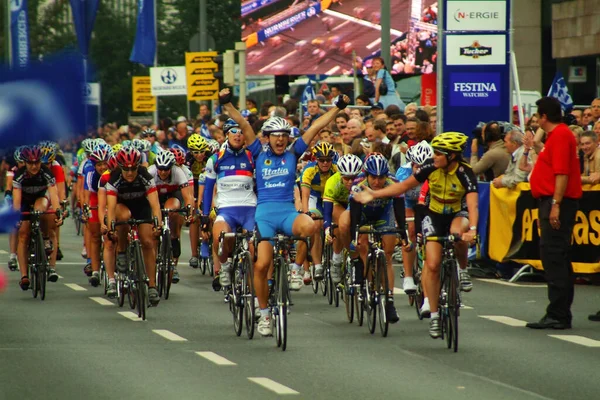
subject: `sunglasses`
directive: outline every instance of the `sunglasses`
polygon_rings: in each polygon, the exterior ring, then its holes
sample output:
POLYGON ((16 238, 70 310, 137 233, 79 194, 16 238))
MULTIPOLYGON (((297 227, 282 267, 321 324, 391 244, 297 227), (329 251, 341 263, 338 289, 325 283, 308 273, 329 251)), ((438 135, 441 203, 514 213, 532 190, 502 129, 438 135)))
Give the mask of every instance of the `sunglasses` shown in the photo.
POLYGON ((356 178, 356 176, 342 176, 342 180, 347 181, 354 181, 356 178))
POLYGON ((194 155, 200 155, 206 153, 203 151, 197 151, 195 150, 190 152, 194 155))
POLYGON ((130 172, 137 171, 138 167, 136 166, 132 167, 121 167, 121 170, 125 172, 130 172))
POLYGON ((157 170, 160 171, 167 172, 165 171, 170 171, 171 169, 171 167, 157 167, 157 170))
POLYGON ((318 158, 317 161, 323 163, 328 163, 332 162, 332 158, 318 158))
POLYGON ((25 163, 29 165, 36 165, 41 164, 41 160, 37 160, 39 161, 26 161, 25 163))
POLYGON ((236 128, 232 128, 226 133, 231 134, 242 134, 242 133, 241 129, 236 128))

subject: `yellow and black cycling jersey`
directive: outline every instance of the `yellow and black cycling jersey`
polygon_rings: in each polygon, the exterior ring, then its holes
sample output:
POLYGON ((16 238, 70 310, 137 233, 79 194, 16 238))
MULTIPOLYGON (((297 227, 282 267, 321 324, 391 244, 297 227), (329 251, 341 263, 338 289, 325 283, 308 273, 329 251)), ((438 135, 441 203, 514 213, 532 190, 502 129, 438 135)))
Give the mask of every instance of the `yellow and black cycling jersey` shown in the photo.
POLYGON ((311 192, 311 196, 315 196, 321 198, 324 191, 327 180, 332 176, 338 171, 336 165, 332 165, 328 172, 323 173, 320 170, 318 165, 315 161, 314 165, 313 163, 308 164, 301 174, 301 186, 310 188, 311 192))
POLYGON ((423 183, 428 180, 430 199, 429 209, 434 212, 441 214, 453 214, 466 209, 466 202, 465 197, 467 193, 477 193, 477 180, 470 165, 464 162, 458 162, 454 168, 447 172, 434 166, 433 160, 429 160, 418 169, 414 175, 417 181, 423 183))

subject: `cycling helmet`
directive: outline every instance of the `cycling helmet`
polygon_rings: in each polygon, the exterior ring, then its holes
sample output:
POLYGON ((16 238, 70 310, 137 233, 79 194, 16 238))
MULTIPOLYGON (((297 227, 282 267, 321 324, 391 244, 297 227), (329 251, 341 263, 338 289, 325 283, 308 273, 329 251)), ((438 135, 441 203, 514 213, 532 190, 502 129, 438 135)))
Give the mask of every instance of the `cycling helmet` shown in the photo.
POLYGON ((318 158, 321 157, 332 157, 333 159, 333 153, 335 153, 334 148, 333 150, 333 145, 327 142, 319 142, 314 147, 312 152, 314 156, 318 158))
POLYGON ((21 151, 21 157, 24 162, 29 162, 34 163, 40 161, 42 157, 42 153, 40 148, 38 147, 40 146, 32 145, 34 146, 30 146, 24 147, 21 151))
POLYGON ((155 137, 156 135, 156 131, 153 129, 149 128, 144 130, 141 132, 141 137, 145 138, 146 137, 153 136, 155 137))
POLYGON ((115 154, 119 152, 123 146, 121 143, 117 143, 113 145, 112 148, 113 153, 115 154))
POLYGON ((195 151, 207 151, 209 148, 205 138, 200 135, 196 133, 194 133, 188 138, 187 145, 190 150, 195 151))
POLYGON ((218 152, 221 146, 217 140, 211 139, 207 141, 208 146, 211 152, 214 153, 218 152))
POLYGON ((387 175, 389 171, 387 159, 380 153, 371 153, 367 158, 364 164, 364 168, 366 173, 371 175, 378 176, 387 175))
POLYGON ((131 143, 133 143, 129 140, 125 140, 121 142, 122 147, 127 147, 131 146, 131 143))
POLYGON ((175 156, 172 152, 168 151, 162 151, 157 154, 155 161, 156 168, 159 169, 163 170, 170 169, 176 162, 175 156))
POLYGON ((290 134, 292 128, 288 122, 283 118, 277 116, 273 116, 266 120, 262 127, 262 131, 264 135, 268 135, 272 134, 276 135, 280 135, 284 133, 290 134))
POLYGON ((115 155, 113 155, 115 154, 111 155, 107 163, 108 168, 112 171, 116 169, 118 166, 117 159, 115 155))
POLYGON ((187 149, 186 149, 180 145, 175 143, 169 148, 173 149, 177 149, 182 151, 184 155, 187 153, 187 149))
POLYGON ((246 110, 242 110, 241 113, 242 117, 247 118, 251 115, 251 112, 249 110, 245 109, 246 110))
POLYGON ((131 143, 131 145, 135 148, 141 153, 146 153, 150 150, 152 145, 149 141, 137 139, 133 139, 131 143))
POLYGON ((102 144, 106 144, 106 141, 104 139, 100 138, 95 138, 97 139, 93 139, 94 143, 94 147, 102 144))
POLYGON ((235 127, 239 128, 239 124, 232 119, 230 118, 223 124, 222 129, 224 134, 227 134, 230 129, 235 127))
POLYGON ((95 164, 99 162, 107 162, 113 154, 111 146, 105 143, 103 144, 97 145, 91 154, 89 158, 92 163, 95 164))
POLYGON ((22 151, 23 151, 25 147, 24 146, 20 146, 16 148, 13 155, 16 162, 24 162, 24 160, 22 157, 22 151))
POLYGON ((428 142, 423 140, 417 144, 411 147, 407 151, 406 156, 407 160, 420 166, 424 164, 425 162, 433 157, 433 150, 431 146, 428 142))
POLYGON ((129 168, 134 167, 139 165, 141 161, 141 155, 139 151, 131 146, 122 148, 116 156, 118 165, 122 167, 126 167, 129 168))
POLYGON ((438 150, 444 152, 462 152, 467 141, 468 137, 462 133, 456 132, 446 132, 434 137, 431 143, 431 147, 435 150, 438 150))
POLYGON ((87 138, 82 141, 81 146, 85 152, 85 153, 90 154, 93 150, 95 146, 95 144, 94 139, 87 138))
POLYGON ((363 164, 361 159, 357 156, 353 154, 347 154, 340 159, 337 165, 339 171, 342 176, 355 176, 359 174, 362 168, 363 164))
POLYGON ((43 164, 49 164, 55 161, 56 157, 56 152, 54 148, 55 147, 50 147, 46 145, 42 146, 38 146, 40 147, 41 155, 41 160, 43 164))
POLYGON ((179 148, 175 147, 170 148, 169 151, 174 155, 176 164, 179 165, 183 165, 185 162, 185 152, 179 148))

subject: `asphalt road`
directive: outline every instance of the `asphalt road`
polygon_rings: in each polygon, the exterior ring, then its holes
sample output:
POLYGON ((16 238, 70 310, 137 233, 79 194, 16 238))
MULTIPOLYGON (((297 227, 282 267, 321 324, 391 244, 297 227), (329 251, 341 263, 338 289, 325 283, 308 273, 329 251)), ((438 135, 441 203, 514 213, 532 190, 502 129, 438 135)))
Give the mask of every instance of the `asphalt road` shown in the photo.
MULTIPOLYGON (((281 40, 276 44, 271 40, 248 49, 247 62, 248 74, 305 74, 309 73, 324 74, 340 74, 352 68, 352 49, 361 57, 365 57, 380 49, 380 30, 343 18, 347 16, 354 17, 354 8, 359 7, 364 8, 361 18, 370 22, 371 14, 379 12, 380 5, 378 1, 344 0, 342 5, 336 4, 318 16, 309 19, 277 35, 281 40), (295 47, 300 40, 307 43, 302 50, 295 47), (325 18, 330 19, 329 27, 323 22, 325 18), (352 43, 348 49, 342 47, 347 43, 352 43)), ((391 0, 392 15, 391 20, 392 32, 407 32, 410 19, 410 0, 391 0)), ((435 0, 423 0, 423 8, 431 5, 435 0)), ((392 33, 391 37, 392 41, 399 35, 392 33)))
MULTIPOLYGON (((0 267, 9 277, 9 285, 0 295, 0 399, 106 399, 110 398, 243 399, 269 399, 284 396, 311 399, 349 398, 458 399, 598 399, 598 358, 600 354, 600 324, 587 321, 587 314, 600 308, 600 289, 592 286, 578 286, 574 307, 574 328, 569 331, 529 331, 523 322, 540 318, 546 302, 544 286, 539 284, 509 285, 476 280, 474 291, 464 296, 465 309, 461 312, 459 352, 446 350, 444 341, 429 338, 427 321, 419 321, 403 294, 395 295, 401 322, 391 326, 388 338, 382 338, 377 330, 373 336, 363 327, 347 323, 344 309, 329 306, 323 297, 306 288, 294 296, 295 305, 289 317, 288 351, 283 352, 276 348, 274 339, 257 337, 250 341, 233 333, 231 316, 221 294, 210 290, 210 278, 180 263, 181 282, 172 289, 172 297, 149 310, 146 322, 129 319, 118 313, 130 311, 104 299, 101 288, 91 288, 82 272, 81 239, 74 236, 70 220, 63 233, 62 248, 66 258, 56 266, 61 278, 56 284, 48 283, 47 299, 43 302, 18 289, 18 273, 6 269, 7 236, 0 236, 0 267), (548 335, 568 335, 557 339, 548 335), (201 357, 197 352, 213 352, 201 357)), ((185 240, 182 260, 189 259, 189 246, 185 240)))

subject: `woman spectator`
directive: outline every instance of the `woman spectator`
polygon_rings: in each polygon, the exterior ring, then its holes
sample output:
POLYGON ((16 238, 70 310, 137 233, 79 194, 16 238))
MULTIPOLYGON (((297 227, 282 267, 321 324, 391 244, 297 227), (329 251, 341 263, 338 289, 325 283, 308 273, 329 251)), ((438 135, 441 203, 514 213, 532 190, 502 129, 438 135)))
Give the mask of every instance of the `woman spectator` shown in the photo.
POLYGON ((375 57, 373 60, 373 69, 376 75, 374 83, 375 89, 375 96, 374 103, 383 103, 384 108, 392 104, 397 106, 402 110, 404 109, 405 105, 399 97, 395 89, 395 83, 391 75, 385 67, 384 60, 380 57, 375 57), (383 90, 385 86, 387 91, 383 90))

